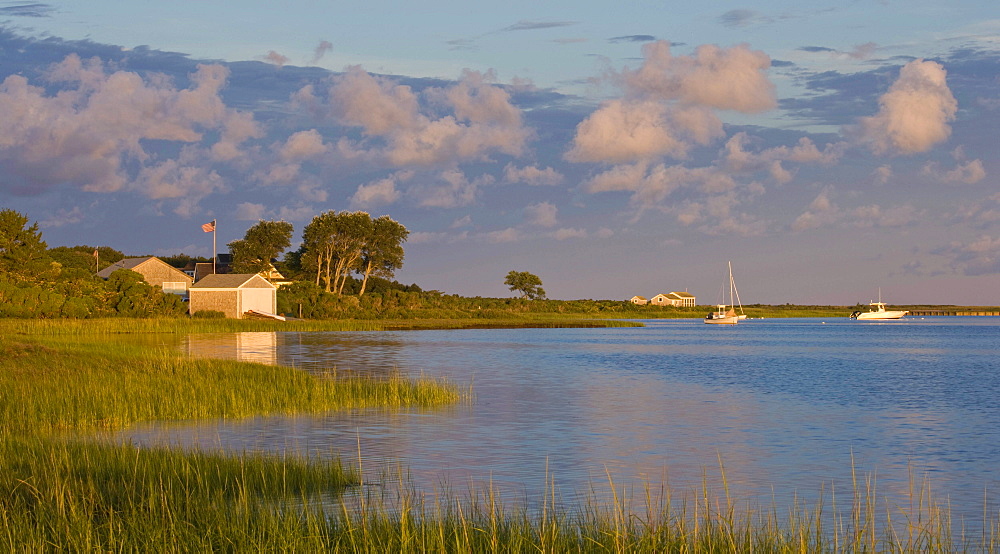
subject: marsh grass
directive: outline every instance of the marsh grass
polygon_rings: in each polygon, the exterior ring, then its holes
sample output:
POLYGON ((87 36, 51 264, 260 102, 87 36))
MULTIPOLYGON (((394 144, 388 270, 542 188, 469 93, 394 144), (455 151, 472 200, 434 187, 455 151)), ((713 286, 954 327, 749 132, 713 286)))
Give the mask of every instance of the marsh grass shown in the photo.
POLYGON ((644 485, 637 490, 618 485, 612 478, 593 485, 591 495, 566 503, 553 477, 547 478, 544 490, 512 507, 504 504, 501 492, 488 485, 457 494, 446 486, 434 494, 420 494, 400 483, 398 495, 380 487, 353 487, 359 497, 350 500, 337 493, 359 474, 342 471, 338 463, 254 455, 230 456, 38 439, 17 439, 0 445, 0 547, 12 551, 104 551, 108 550, 179 551, 510 552, 853 552, 997 552, 996 522, 979 536, 954 538, 953 523, 926 488, 913 486, 915 497, 905 506, 879 502, 871 477, 859 479, 843 506, 795 504, 789 509, 738 501, 725 484, 717 491, 705 480, 700 490, 679 494, 664 486, 644 485))
POLYGON ((553 478, 548 476, 544 490, 535 491, 539 496, 513 506, 504 505, 501 494, 490 485, 458 494, 445 487, 432 495, 407 492, 388 500, 377 497, 358 503, 342 502, 331 520, 327 548, 336 551, 367 552, 710 552, 942 552, 997 552, 997 518, 979 534, 966 536, 948 516, 947 503, 942 506, 925 485, 914 483, 905 506, 878 499, 872 475, 856 482, 843 506, 829 505, 822 497, 811 505, 795 502, 790 508, 741 501, 731 495, 722 469, 720 489, 713 489, 706 478, 700 490, 680 494, 662 485, 644 484, 635 489, 617 485, 609 474, 606 484, 593 484, 589 495, 565 503, 553 478))
POLYGON ((0 442, 0 549, 8 551, 140 551, 247 550, 254 547, 277 548, 316 547, 320 535, 309 529, 327 526, 321 512, 303 507, 330 500, 358 479, 335 459, 326 461, 247 454, 233 456, 41 438, 9 438, 0 442))
POLYGON ((435 405, 459 401, 468 394, 447 383, 317 377, 297 370, 244 362, 183 358, 171 349, 122 340, 125 335, 184 332, 175 322, 119 320, 87 325, 40 322, 0 323, 9 331, 0 337, 0 551, 162 551, 551 552, 998 552, 1000 521, 985 496, 981 526, 952 521, 948 504, 934 497, 928 482, 911 475, 910 497, 900 504, 880 499, 874 475, 856 473, 851 489, 808 504, 796 500, 791 507, 763 506, 731 495, 721 460, 718 476, 704 478, 700 491, 678 494, 664 485, 647 484, 637 490, 618 485, 610 475, 581 498, 564 499, 553 476, 546 476, 544 489, 517 505, 504 505, 502 492, 489 485, 460 494, 446 488, 433 495, 418 493, 398 476, 398 486, 361 482, 362 468, 345 469, 334 454, 323 459, 244 453, 217 454, 99 442, 94 432, 151 420, 246 417, 266 413, 318 412, 367 406, 435 405))
POLYGON ((4 421, 2 428, 12 432, 66 430, 116 429, 139 422, 158 420, 230 419, 269 414, 318 413, 347 409, 409 406, 430 407, 458 402, 465 394, 447 381, 426 379, 408 380, 398 375, 382 378, 355 375, 321 378, 293 368, 230 360, 188 359, 171 350, 102 339, 58 336, 42 339, 0 340, 0 420, 4 421))
POLYGON ((371 331, 425 329, 496 328, 546 327, 551 328, 608 327, 640 327, 641 323, 611 319, 595 319, 592 314, 537 314, 527 313, 489 319, 467 318, 379 319, 294 320, 284 321, 220 319, 156 318, 138 319, 126 318, 42 320, 22 320, 0 319, 0 333, 6 336, 70 336, 214 333, 260 331, 371 331))

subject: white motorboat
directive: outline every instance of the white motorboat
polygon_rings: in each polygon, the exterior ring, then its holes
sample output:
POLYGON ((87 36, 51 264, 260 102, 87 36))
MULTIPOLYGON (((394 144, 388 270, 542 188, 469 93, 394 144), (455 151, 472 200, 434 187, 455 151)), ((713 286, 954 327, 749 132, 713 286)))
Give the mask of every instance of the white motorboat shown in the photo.
POLYGON ((866 312, 858 310, 852 313, 850 317, 857 320, 884 320, 899 319, 909 313, 907 310, 886 310, 886 304, 881 301, 881 294, 879 289, 879 300, 876 302, 870 302, 871 309, 866 312))

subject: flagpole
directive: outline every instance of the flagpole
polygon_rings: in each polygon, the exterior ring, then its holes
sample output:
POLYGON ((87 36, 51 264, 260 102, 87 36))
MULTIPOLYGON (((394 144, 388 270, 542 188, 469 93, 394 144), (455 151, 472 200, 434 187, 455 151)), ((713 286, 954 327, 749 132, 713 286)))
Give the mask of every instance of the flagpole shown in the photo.
POLYGON ((217 270, 216 265, 217 260, 216 237, 216 220, 213 220, 212 224, 213 228, 213 274, 216 274, 217 270))

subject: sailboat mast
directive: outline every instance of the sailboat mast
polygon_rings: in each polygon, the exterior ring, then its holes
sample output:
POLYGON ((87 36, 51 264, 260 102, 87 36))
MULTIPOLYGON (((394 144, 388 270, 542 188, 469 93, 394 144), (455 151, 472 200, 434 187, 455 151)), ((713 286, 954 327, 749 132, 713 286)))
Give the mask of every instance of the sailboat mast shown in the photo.
POLYGON ((732 274, 731 261, 728 262, 729 272, 730 296, 730 307, 734 307, 734 283, 732 274))

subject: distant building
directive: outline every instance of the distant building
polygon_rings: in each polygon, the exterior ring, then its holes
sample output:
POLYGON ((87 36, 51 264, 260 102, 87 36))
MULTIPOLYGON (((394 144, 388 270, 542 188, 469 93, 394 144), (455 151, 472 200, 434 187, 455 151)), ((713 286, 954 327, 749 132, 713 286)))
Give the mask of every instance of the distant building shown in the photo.
POLYGON ((680 307, 692 307, 696 306, 696 297, 688 292, 672 292, 667 295, 672 300, 672 305, 680 307))
POLYGON ((140 258, 125 258, 99 271, 97 275, 104 279, 108 279, 114 271, 121 269, 128 269, 142 275, 146 282, 152 285, 160 287, 165 293, 175 294, 187 298, 189 289, 192 283, 192 277, 180 270, 175 268, 155 257, 144 257, 140 258))
POLYGON ((192 315, 199 311, 210 310, 222 312, 226 317, 241 319, 248 312, 253 311, 268 314, 276 314, 276 287, 258 274, 212 274, 204 277, 191 286, 189 293, 189 311, 192 315))
POLYGON ((638 296, 633 296, 630 300, 631 303, 638 305, 646 305, 649 301, 645 297, 636 295, 638 296))
POLYGON ((229 274, 231 269, 231 255, 227 253, 217 255, 214 262, 191 262, 185 269, 191 268, 191 274, 195 282, 199 281, 207 275, 218 274, 229 274))
POLYGON ((650 299, 649 303, 653 305, 663 306, 668 305, 672 305, 672 302, 669 297, 665 294, 660 293, 654 296, 650 299))
POLYGON ((274 267, 273 264, 269 264, 268 270, 260 272, 259 274, 277 287, 288 285, 293 283, 293 281, 289 280, 274 267))
POLYGON ((671 292, 667 294, 658 294, 651 299, 649 303, 654 305, 663 306, 688 307, 696 306, 696 297, 686 292, 671 292))

